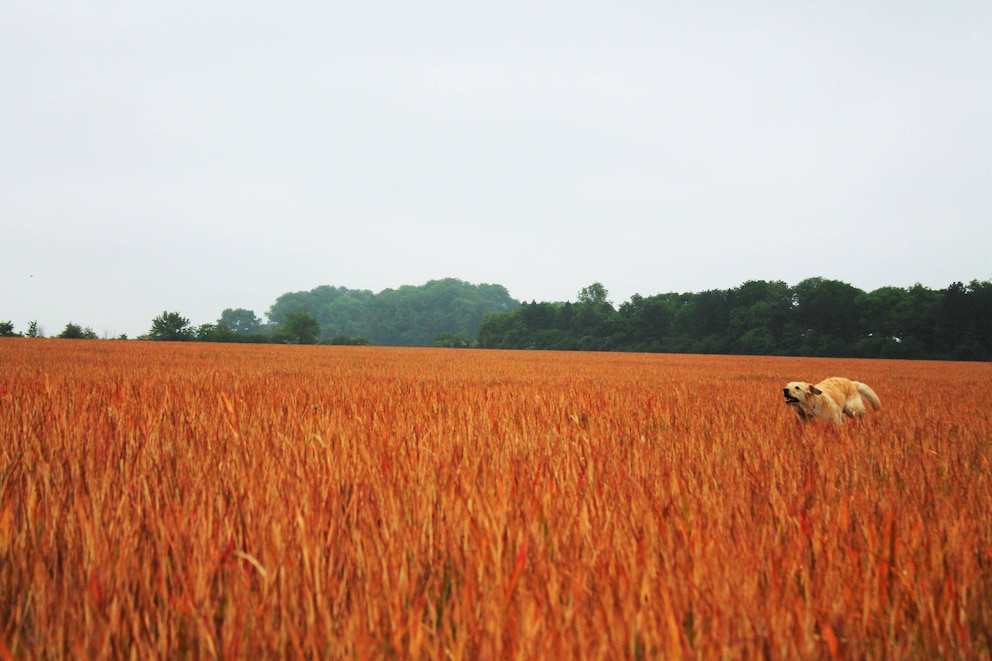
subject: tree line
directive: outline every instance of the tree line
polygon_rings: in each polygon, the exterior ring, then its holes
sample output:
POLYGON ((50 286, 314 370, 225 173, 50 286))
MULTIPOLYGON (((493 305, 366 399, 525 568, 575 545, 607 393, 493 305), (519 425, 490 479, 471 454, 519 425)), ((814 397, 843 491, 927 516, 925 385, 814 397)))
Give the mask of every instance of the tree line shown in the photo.
POLYGON ((356 290, 324 285, 308 291, 291 292, 279 296, 267 313, 270 322, 278 327, 286 322, 294 312, 304 311, 313 317, 320 328, 319 338, 327 342, 336 338, 365 338, 373 345, 407 346, 432 346, 440 335, 464 339, 466 343, 475 336, 484 319, 490 314, 510 311, 520 304, 500 284, 472 284, 452 278, 432 280, 421 286, 402 286, 396 289, 386 289, 377 294, 367 290, 356 290))
POLYGON ((511 311, 489 315, 478 330, 478 346, 486 348, 511 348, 688 353, 973 360, 992 360, 992 281, 955 282, 943 290, 931 290, 919 284, 909 288, 885 287, 867 293, 845 282, 815 277, 790 286, 780 281, 748 281, 733 289, 633 297, 616 309, 608 299, 608 292, 599 282, 581 290, 576 303, 525 303, 511 311))
MULTIPOLYGON (((511 310, 519 305, 502 285, 469 283, 453 278, 430 281, 420 286, 404 286, 379 292, 324 285, 307 291, 289 292, 279 296, 266 312, 267 322, 253 311, 242 308, 225 308, 216 322, 196 325, 178 311, 165 311, 153 319, 149 331, 138 338, 161 341, 188 341, 323 344, 365 344, 407 346, 470 346, 481 323, 491 313, 511 310)), ((56 338, 95 339, 97 335, 90 329, 71 322, 56 338)), ((10 322, 0 322, 0 336, 19 335, 10 322)), ((32 321, 25 336, 41 337, 37 324, 32 321)))
POLYGON ((289 292, 279 296, 266 313, 269 323, 265 323, 252 311, 241 308, 224 310, 217 322, 194 327, 187 319, 174 312, 165 312, 154 320, 146 339, 227 342, 263 342, 305 344, 469 347, 482 321, 491 313, 511 310, 519 304, 502 285, 473 284, 451 278, 430 281, 421 286, 404 286, 375 294, 370 291, 323 285, 307 291, 289 292))
MULTIPOLYGON (((919 284, 909 288, 884 287, 867 293, 845 282, 815 277, 790 286, 781 281, 748 281, 733 289, 635 296, 615 308, 604 285, 596 283, 582 289, 574 302, 517 302, 502 285, 475 285, 451 278, 375 293, 327 285, 279 296, 266 313, 267 321, 244 308, 226 308, 216 322, 196 326, 178 312, 163 311, 140 339, 183 341, 355 344, 533 349, 931 359, 992 360, 992 281, 955 282, 943 290, 931 290, 919 284)), ((70 322, 58 337, 95 339, 92 329, 70 322)), ((0 322, 0 336, 18 335, 10 322, 0 322)), ((25 336, 39 336, 37 324, 32 321, 25 336)))

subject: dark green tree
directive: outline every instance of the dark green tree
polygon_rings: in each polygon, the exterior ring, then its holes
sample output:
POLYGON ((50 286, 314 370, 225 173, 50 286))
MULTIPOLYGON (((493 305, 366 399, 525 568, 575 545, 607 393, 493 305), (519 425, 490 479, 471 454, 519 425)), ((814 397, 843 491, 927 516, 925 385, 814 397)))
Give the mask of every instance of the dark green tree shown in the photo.
POLYGON ((533 300, 530 304, 524 303, 517 308, 515 312, 529 330, 547 330, 557 328, 559 306, 552 303, 546 302, 538 303, 533 300))
POLYGON ((792 312, 793 302, 792 293, 787 284, 781 281, 747 281, 739 287, 728 292, 728 303, 730 307, 730 318, 728 331, 729 351, 736 354, 764 355, 784 353, 783 340, 784 330, 792 312))
POLYGON ((978 359, 987 360, 992 360, 992 280, 981 281, 972 280, 968 287, 969 302, 968 311, 969 318, 968 325, 968 332, 970 336, 970 340, 980 347, 980 354, 978 359))
POLYGON ((14 337, 20 335, 14 331, 14 324, 9 321, 0 322, 0 337, 14 337))
POLYGON ((596 282, 581 289, 578 295, 577 302, 580 304, 588 304, 599 308, 608 307, 613 308, 608 298, 608 290, 600 282, 596 282))
POLYGON ((681 346, 680 350, 696 353, 722 353, 727 351, 727 331, 730 325, 730 309, 727 292, 722 290, 709 290, 696 294, 684 294, 682 304, 676 311, 672 326, 672 330, 681 346))
POLYGON ((976 280, 967 285, 956 281, 940 293, 940 301, 935 326, 935 334, 939 356, 960 360, 974 360, 987 359, 992 342, 989 338, 992 333, 992 282, 980 282, 976 280))
POLYGON ((491 349, 505 349, 522 348, 524 344, 524 334, 528 331, 520 316, 514 312, 500 312, 492 313, 485 317, 478 330, 477 339, 479 347, 491 349))
POLYGON ((624 322, 629 340, 628 350, 655 352, 675 350, 672 337, 672 325, 676 312, 682 304, 681 297, 675 294, 662 294, 645 297, 635 293, 629 301, 620 305, 619 313, 624 322))
POLYGON ((898 287, 883 287, 856 297, 856 304, 862 329, 869 337, 890 339, 899 337, 903 334, 897 310, 904 304, 908 297, 908 290, 898 287))
POLYGON ((899 287, 884 287, 859 295, 856 300, 862 335, 857 343, 855 354, 865 357, 902 358, 908 357, 908 344, 903 341, 906 336, 905 322, 901 317, 900 310, 907 309, 909 294, 907 290, 899 287))
POLYGON ((273 335, 273 341, 294 344, 315 344, 319 339, 321 330, 318 322, 311 314, 301 309, 287 314, 283 323, 278 327, 273 335))
POLYGON ((231 342, 236 341, 241 338, 247 338, 247 335, 240 335, 234 332, 223 323, 219 322, 216 324, 202 324, 195 329, 195 338, 197 341, 212 342, 231 342))
POLYGON ((908 354, 916 358, 936 358, 936 335, 935 328, 941 302, 941 294, 917 283, 908 289, 906 298, 899 302, 894 311, 899 336, 907 348, 908 354))
POLYGON ((609 322, 616 312, 608 298, 608 291, 601 283, 596 282, 579 290, 572 320, 572 333, 577 339, 579 350, 606 350, 614 347, 607 340, 611 337, 613 329, 608 327, 609 322))
POLYGON ((79 325, 69 322, 61 333, 56 337, 64 339, 97 339, 96 333, 89 327, 84 328, 79 325))
POLYGON ((856 300, 865 292, 843 282, 816 277, 804 280, 794 287, 795 305, 794 318, 804 338, 800 353, 807 355, 835 356, 848 354, 861 336, 859 312, 856 300))
POLYGON ((196 332, 188 319, 175 312, 164 311, 161 315, 153 319, 151 329, 148 336, 151 340, 162 341, 190 341, 195 339, 196 332))
POLYGON ((242 308, 233 309, 229 308, 223 311, 218 321, 218 326, 223 325, 233 333, 241 335, 249 335, 261 333, 263 329, 263 324, 253 311, 242 308))

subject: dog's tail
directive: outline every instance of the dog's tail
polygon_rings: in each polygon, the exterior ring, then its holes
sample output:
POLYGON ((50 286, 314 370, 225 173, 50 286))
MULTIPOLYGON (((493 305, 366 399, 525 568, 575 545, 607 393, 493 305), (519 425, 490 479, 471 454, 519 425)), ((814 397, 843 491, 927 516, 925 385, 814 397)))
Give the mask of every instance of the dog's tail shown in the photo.
POLYGON ((875 410, 881 410, 881 403, 876 393, 866 384, 858 382, 856 385, 858 391, 862 398, 866 400, 872 405, 875 410))

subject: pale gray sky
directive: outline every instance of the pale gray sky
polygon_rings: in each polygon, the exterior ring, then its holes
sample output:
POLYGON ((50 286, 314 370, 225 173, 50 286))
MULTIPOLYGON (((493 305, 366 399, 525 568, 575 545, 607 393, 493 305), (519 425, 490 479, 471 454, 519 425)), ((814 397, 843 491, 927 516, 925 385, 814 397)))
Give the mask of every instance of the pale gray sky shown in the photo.
POLYGON ((992 279, 992 4, 986 0, 937 2, 453 2, 258 2, 78 0, 7 1, 0 3, 0 314, 22 332, 33 318, 52 336, 70 321, 110 334, 147 332, 154 315, 177 310, 197 324, 215 321, 226 307, 248 307, 261 316, 280 294, 325 284, 377 291, 444 277, 503 284, 520 300, 573 300, 580 288, 599 280, 619 305, 633 295, 734 287, 750 279, 797 281, 823 275, 869 291, 883 285, 945 287, 955 280, 992 279))

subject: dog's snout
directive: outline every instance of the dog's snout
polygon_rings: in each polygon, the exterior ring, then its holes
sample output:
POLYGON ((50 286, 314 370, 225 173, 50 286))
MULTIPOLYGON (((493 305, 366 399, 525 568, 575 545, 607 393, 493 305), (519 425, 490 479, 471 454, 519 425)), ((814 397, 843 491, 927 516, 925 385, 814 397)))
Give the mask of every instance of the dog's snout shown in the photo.
POLYGON ((800 389, 794 384, 790 384, 783 388, 783 392, 786 404, 793 405, 800 403, 799 393, 800 389))

